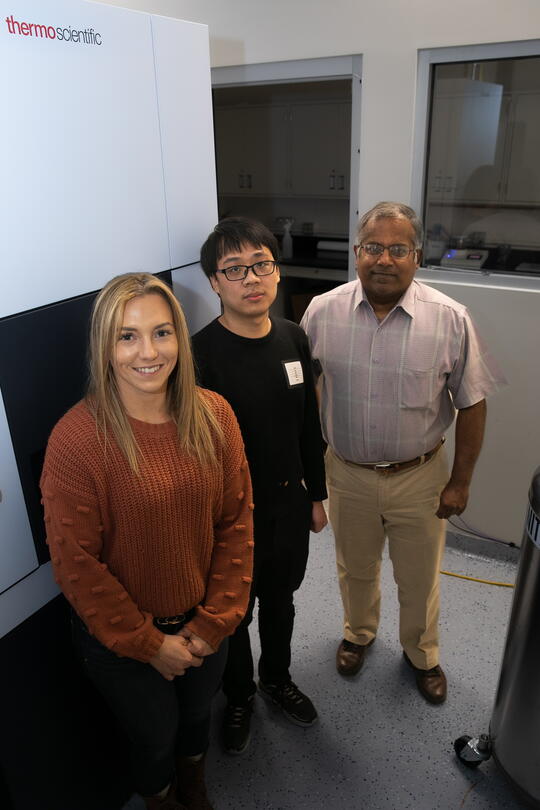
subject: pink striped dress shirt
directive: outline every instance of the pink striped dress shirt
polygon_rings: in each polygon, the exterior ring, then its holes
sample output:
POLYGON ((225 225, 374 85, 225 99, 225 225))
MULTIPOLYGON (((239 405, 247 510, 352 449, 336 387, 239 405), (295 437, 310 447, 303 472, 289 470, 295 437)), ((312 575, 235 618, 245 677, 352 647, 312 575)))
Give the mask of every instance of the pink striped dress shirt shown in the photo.
POLYGON ((437 290, 414 280, 393 310, 380 323, 363 293, 361 282, 355 280, 314 298, 300 323, 309 337, 315 365, 322 374, 321 417, 325 439, 342 459, 359 463, 396 462, 413 459, 434 448, 454 419, 455 411, 475 404, 507 382, 487 351, 465 307, 437 290))

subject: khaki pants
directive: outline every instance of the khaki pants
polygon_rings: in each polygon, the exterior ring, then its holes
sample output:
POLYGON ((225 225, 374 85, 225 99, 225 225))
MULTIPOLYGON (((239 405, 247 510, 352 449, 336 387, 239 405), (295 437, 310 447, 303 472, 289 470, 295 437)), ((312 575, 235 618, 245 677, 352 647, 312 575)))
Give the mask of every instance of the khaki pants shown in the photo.
POLYGON ((389 540, 389 552, 397 585, 400 608, 399 638, 403 648, 416 667, 428 669, 438 664, 439 572, 445 539, 446 522, 436 517, 440 493, 448 481, 448 471, 445 452, 443 447, 425 464, 402 472, 383 474, 340 460, 329 446, 326 458, 329 498, 329 517, 335 535, 337 566, 344 611, 344 637, 351 642, 366 645, 376 636, 380 614, 380 569, 385 537, 389 540))

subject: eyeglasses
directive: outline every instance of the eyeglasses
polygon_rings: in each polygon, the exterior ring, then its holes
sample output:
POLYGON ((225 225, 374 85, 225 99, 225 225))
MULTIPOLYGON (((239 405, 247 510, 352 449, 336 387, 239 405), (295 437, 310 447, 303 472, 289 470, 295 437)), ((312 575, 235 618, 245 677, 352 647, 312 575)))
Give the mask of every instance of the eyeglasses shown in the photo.
POLYGON ((250 269, 257 277, 271 275, 279 263, 275 260, 263 260, 248 266, 244 265, 237 265, 217 270, 217 272, 222 272, 229 281, 237 281, 244 280, 247 276, 250 269))
POLYGON ((417 248, 410 249, 404 244, 394 244, 387 246, 385 246, 379 243, 368 243, 358 245, 356 249, 362 249, 368 256, 377 257, 382 256, 386 249, 392 259, 404 259, 412 253, 416 252, 417 248))

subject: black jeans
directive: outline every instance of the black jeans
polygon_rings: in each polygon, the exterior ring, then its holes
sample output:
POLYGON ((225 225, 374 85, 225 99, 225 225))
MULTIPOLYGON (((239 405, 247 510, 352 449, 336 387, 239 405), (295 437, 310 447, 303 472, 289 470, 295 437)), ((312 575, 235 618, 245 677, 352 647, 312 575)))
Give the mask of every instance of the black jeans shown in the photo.
POLYGON ((298 589, 304 577, 308 556, 312 504, 304 487, 299 485, 298 490, 291 499, 291 509, 284 516, 272 517, 254 511, 254 530, 255 546, 253 579, 249 606, 245 617, 229 640, 229 650, 223 680, 223 691, 232 705, 245 705, 256 691, 253 660, 248 627, 251 622, 255 600, 259 601, 258 623, 261 647, 261 654, 258 666, 259 677, 263 682, 282 685, 290 681, 291 644, 295 612, 293 597, 294 591, 298 589))
POLYGON ((205 658, 201 667, 188 669, 184 675, 168 681, 149 664, 142 663, 127 657, 120 657, 103 646, 89 633, 81 620, 74 615, 73 622, 74 643, 86 673, 107 702, 127 736, 135 789, 143 795, 153 795, 159 792, 173 779, 176 755, 190 756, 205 752, 208 746, 212 698, 219 688, 227 654, 227 641, 223 642, 216 653, 205 658))

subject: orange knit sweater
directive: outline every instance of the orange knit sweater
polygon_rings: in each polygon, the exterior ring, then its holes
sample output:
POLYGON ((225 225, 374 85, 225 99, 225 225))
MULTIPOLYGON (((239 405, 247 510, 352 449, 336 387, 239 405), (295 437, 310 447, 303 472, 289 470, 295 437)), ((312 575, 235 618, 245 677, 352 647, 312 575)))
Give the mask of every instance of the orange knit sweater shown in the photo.
POLYGON ((197 607, 189 628, 215 648, 235 629, 247 609, 251 578, 253 546, 251 484, 239 428, 229 404, 217 394, 206 392, 224 432, 225 442, 218 450, 218 469, 205 468, 179 448, 175 423, 153 424, 129 419, 142 454, 139 476, 135 476, 111 435, 106 451, 94 420, 83 401, 75 405, 56 425, 49 440, 41 481, 47 534, 56 580, 89 630, 100 642, 120 655, 146 662, 157 653, 165 636, 152 624, 153 617, 173 616, 197 607))

